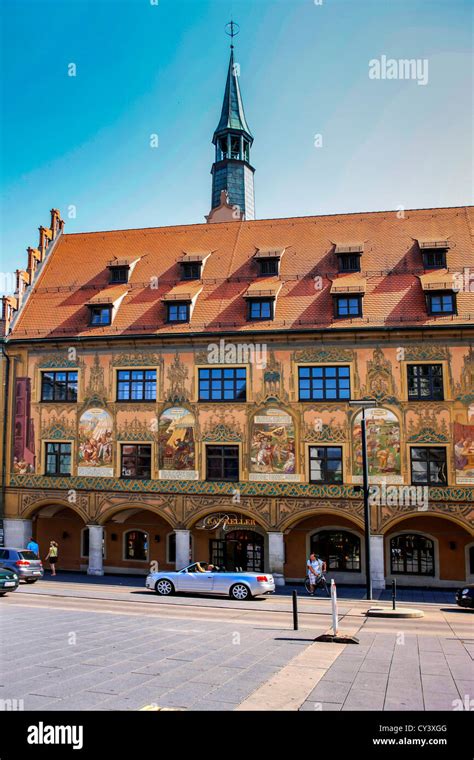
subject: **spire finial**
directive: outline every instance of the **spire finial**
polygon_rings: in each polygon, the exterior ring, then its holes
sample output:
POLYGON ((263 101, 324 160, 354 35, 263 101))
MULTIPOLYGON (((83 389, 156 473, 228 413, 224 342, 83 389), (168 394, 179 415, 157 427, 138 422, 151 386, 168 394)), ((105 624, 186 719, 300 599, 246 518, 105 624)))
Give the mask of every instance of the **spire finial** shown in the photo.
POLYGON ((238 35, 238 34, 240 30, 240 26, 235 22, 234 22, 232 18, 231 21, 227 24, 226 25, 225 30, 226 34, 230 36, 231 38, 231 44, 230 46, 232 50, 234 47, 233 42, 233 38, 238 35))

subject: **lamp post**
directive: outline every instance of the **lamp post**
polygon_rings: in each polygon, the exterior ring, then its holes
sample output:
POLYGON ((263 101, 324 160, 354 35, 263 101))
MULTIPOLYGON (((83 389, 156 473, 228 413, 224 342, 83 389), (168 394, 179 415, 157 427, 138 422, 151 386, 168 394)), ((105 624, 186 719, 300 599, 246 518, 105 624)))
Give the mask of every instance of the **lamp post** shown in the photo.
POLYGON ((361 429, 362 449, 363 498, 364 506, 365 553, 366 577, 366 592, 367 600, 372 600, 371 560, 370 553, 370 534, 371 536, 370 521, 369 488, 369 474, 367 444, 365 409, 376 407, 378 403, 376 399, 365 399, 363 400, 352 400, 348 402, 350 406, 362 409, 361 429))

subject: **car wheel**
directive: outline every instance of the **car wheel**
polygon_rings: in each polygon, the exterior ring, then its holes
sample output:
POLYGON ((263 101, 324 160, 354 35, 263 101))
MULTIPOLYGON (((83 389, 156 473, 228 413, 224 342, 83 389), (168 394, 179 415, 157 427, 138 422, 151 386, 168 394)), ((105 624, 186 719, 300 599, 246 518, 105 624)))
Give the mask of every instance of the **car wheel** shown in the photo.
POLYGON ((7 592, 0 592, 0 596, 5 596, 7 592))
POLYGON ((250 591, 246 585, 241 583, 237 583, 232 586, 230 590, 230 597, 236 600, 243 601, 252 597, 250 591))
POLYGON ((31 584, 36 583, 38 579, 25 579, 27 584, 31 584))
POLYGON ((167 579, 161 579, 156 582, 155 586, 155 590, 158 595, 168 596, 173 594, 175 590, 172 582, 167 579))

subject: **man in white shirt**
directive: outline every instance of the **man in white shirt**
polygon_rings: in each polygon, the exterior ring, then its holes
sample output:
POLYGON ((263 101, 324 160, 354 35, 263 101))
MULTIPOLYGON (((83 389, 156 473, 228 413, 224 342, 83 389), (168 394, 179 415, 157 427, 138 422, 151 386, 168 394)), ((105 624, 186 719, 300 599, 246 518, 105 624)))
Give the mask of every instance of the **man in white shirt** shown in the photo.
POLYGON ((307 562, 307 576, 309 581, 310 589, 310 595, 314 595, 316 585, 320 577, 326 569, 325 563, 321 560, 313 553, 311 553, 308 561, 307 562))

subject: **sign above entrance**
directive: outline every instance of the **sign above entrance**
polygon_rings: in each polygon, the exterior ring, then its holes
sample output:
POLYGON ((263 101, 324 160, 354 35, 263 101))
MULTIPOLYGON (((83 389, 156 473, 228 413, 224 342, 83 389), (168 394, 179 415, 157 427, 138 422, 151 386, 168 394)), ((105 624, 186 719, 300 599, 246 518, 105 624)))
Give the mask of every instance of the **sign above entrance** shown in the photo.
POLYGON ((255 526, 256 524, 255 520, 242 514, 234 513, 215 513, 207 516, 202 520, 201 524, 196 525, 196 529, 210 530, 214 530, 220 527, 225 531, 229 528, 234 528, 237 526, 255 526))

